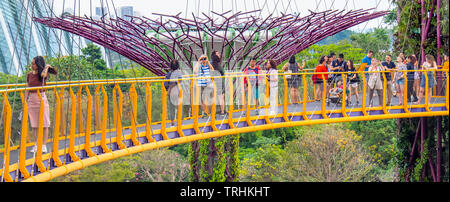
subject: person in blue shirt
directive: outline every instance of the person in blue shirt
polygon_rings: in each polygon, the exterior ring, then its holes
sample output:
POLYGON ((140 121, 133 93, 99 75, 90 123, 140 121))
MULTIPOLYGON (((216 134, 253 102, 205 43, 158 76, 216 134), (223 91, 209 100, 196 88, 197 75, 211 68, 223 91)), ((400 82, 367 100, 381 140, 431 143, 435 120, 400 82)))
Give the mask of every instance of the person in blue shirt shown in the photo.
POLYGON ((200 88, 201 101, 201 105, 203 113, 209 115, 207 110, 207 106, 208 108, 212 102, 211 103, 212 85, 212 80, 207 77, 211 77, 211 76, 210 72, 214 71, 214 68, 206 55, 201 55, 203 56, 200 56, 197 63, 194 67, 192 72, 202 78, 201 79, 197 79, 197 84, 200 88))
MULTIPOLYGON (((361 62, 363 63, 367 63, 366 67, 365 67, 364 71, 367 72, 372 64, 372 60, 373 52, 372 50, 369 50, 367 55, 363 58, 361 62)), ((366 80, 368 80, 369 76, 369 74, 367 73, 365 73, 366 80)))
POLYGON ((362 63, 367 63, 367 66, 366 66, 364 71, 368 71, 369 67, 372 63, 372 61, 373 51, 371 50, 369 50, 367 55, 362 59, 362 63))

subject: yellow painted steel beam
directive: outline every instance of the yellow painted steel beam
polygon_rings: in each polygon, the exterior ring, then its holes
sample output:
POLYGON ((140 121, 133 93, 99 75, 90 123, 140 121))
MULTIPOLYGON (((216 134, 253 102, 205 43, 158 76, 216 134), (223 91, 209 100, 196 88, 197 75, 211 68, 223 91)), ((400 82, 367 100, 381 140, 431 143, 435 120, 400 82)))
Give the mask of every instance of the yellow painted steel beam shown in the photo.
POLYGON ((284 73, 283 78, 284 91, 283 98, 283 116, 282 116, 285 122, 289 122, 290 121, 287 116, 287 112, 288 96, 288 88, 286 76, 284 73))
POLYGON ((211 80, 213 88, 212 104, 211 107, 211 127, 213 131, 217 131, 218 130, 215 124, 212 123, 215 123, 216 109, 217 90, 216 85, 214 81, 214 78, 211 78, 211 80))
MULTIPOLYGON (((425 92, 424 91, 425 95, 425 106, 424 104, 425 108, 425 109, 427 112, 431 112, 431 110, 429 108, 429 99, 428 99, 430 95, 428 94, 430 94, 429 89, 429 82, 428 82, 430 78, 428 76, 428 72, 423 72, 423 73, 425 76, 425 90, 424 88, 425 92)), ((420 99, 419 102, 421 101, 420 99)))
POLYGON ((80 160, 78 156, 76 155, 74 151, 75 151, 74 146, 75 146, 75 142, 76 116, 76 105, 77 107, 76 100, 77 100, 73 92, 73 90, 71 87, 69 88, 71 99, 72 104, 71 113, 71 121, 70 136, 69 147, 68 152, 70 156, 73 161, 78 161, 80 160))
POLYGON ((342 105, 342 113, 343 117, 348 117, 347 113, 346 112, 346 104, 347 94, 346 92, 348 88, 347 87, 347 74, 341 74, 341 77, 343 81, 343 88, 342 105))
POLYGON ((4 142, 4 147, 5 149, 3 155, 3 160, 2 164, 4 168, 3 170, 2 168, 2 177, 4 181, 8 182, 12 182, 13 180, 9 173, 10 169, 10 144, 11 126, 11 122, 12 112, 11 107, 8 100, 8 93, 3 93, 3 99, 4 97, 3 104, 3 122, 4 142))
POLYGON ((161 82, 162 100, 162 109, 161 126, 161 134, 164 140, 168 140, 169 139, 166 133, 166 128, 167 110, 167 92, 164 85, 164 82, 161 82))
MULTIPOLYGON (((302 116, 304 120, 309 120, 306 114, 307 112, 306 105, 307 101, 306 103, 307 97, 307 87, 308 85, 306 79, 306 75, 304 74, 302 75, 303 79, 302 78, 303 82, 303 87, 304 85, 303 92, 303 98, 304 102, 302 104, 302 116)), ((314 93, 315 95, 315 88, 313 83, 313 87, 314 93)), ((316 98, 317 97, 313 98, 316 99, 316 98)))
POLYGON ((28 106, 26 98, 24 96, 23 91, 21 91, 20 94, 21 99, 23 107, 22 121, 21 134, 20 150, 19 155, 19 169, 23 176, 26 178, 30 177, 30 174, 26 168, 25 164, 26 158, 26 147, 28 132, 28 106))
POLYGON ((61 116, 61 99, 63 95, 61 97, 60 95, 57 91, 56 87, 54 90, 55 94, 56 105, 55 116, 54 134, 53 141, 53 147, 51 157, 56 165, 58 167, 62 165, 62 163, 60 159, 59 158, 59 145, 60 137, 59 139, 60 134, 61 116))
POLYGON ((87 85, 86 87, 86 92, 88 99, 87 113, 86 120, 85 142, 84 148, 89 157, 95 156, 96 155, 91 149, 91 142, 90 138, 91 134, 92 110, 92 97, 89 89, 87 85))
POLYGON ((193 97, 194 99, 191 105, 192 109, 193 107, 194 126, 194 132, 195 130, 196 134, 200 134, 201 132, 198 126, 199 113, 200 97, 200 89, 197 83, 197 80, 193 80, 192 84, 192 88, 196 90, 193 91, 194 96, 193 97))
POLYGON ((100 89, 102 85, 96 85, 95 91, 94 94, 95 105, 94 106, 95 110, 94 115, 95 113, 95 130, 101 130, 101 125, 102 121, 101 120, 100 103, 100 89))
POLYGON ((37 143, 36 160, 36 164, 38 167, 40 172, 45 172, 47 169, 43 163, 42 160, 42 155, 43 137, 43 133, 44 113, 44 103, 41 92, 38 89, 37 93, 40 104, 39 117, 38 132, 37 143))
POLYGON ((323 76, 322 77, 323 81, 323 87, 322 104, 321 113, 324 119, 328 119, 328 117, 326 113, 326 106, 327 92, 328 88, 327 90, 327 79, 326 81, 325 77, 323 73, 319 75, 323 76))
POLYGON ((106 142, 107 124, 108 103, 108 96, 105 90, 103 85, 101 85, 101 89, 103 96, 103 100, 102 117, 101 132, 101 136, 100 145, 104 153, 106 153, 110 152, 110 149, 107 147, 106 142))
POLYGON ((387 102, 386 104, 387 88, 387 84, 386 75, 383 73, 381 74, 383 78, 383 100, 382 107, 383 111, 385 114, 389 114, 389 112, 387 110, 387 106, 386 108, 387 102))
POLYGON ((118 94, 118 99, 119 99, 117 104, 113 106, 114 108, 116 107, 119 109, 116 109, 117 114, 116 125, 116 142, 120 149, 125 149, 126 147, 127 146, 123 143, 122 132, 123 128, 122 126, 123 108, 123 94, 118 83, 117 85, 116 83, 115 88, 118 94))
POLYGON ((407 73, 405 72, 403 72, 404 77, 403 77, 405 80, 404 93, 402 94, 404 94, 403 98, 404 96, 403 104, 403 108, 405 112, 406 113, 410 113, 409 109, 408 108, 407 102, 408 98, 407 94, 408 92, 408 82, 407 73))
MULTIPOLYGON (((448 112, 449 109, 449 73, 447 70, 446 89, 446 106, 448 112)), ((444 71, 443 73, 445 73, 444 71)))
POLYGON ((363 79, 363 84, 362 82, 363 87, 362 102, 362 112, 364 115, 365 116, 369 116, 366 109, 366 104, 367 88, 367 81, 364 73, 362 74, 361 75, 363 79))
POLYGON ((82 132, 84 127, 83 126, 83 118, 82 107, 82 103, 81 99, 83 87, 86 87, 87 89, 87 86, 80 86, 80 87, 77 93, 77 98, 78 112, 79 116, 78 117, 79 125, 78 130, 79 128, 79 133, 84 133, 82 132))
MULTIPOLYGON (((253 96, 252 92, 252 88, 251 83, 248 77, 249 76, 246 76, 247 84, 247 98, 245 103, 246 111, 246 122, 248 125, 249 126, 253 126, 253 122, 252 124, 250 117, 251 113, 250 109, 251 105, 251 101, 253 96)), ((258 100, 256 98, 256 94, 259 92, 253 92, 255 95, 255 101, 257 104, 258 100)))
POLYGON ((178 98, 178 102, 177 119, 177 133, 178 133, 180 137, 184 137, 184 132, 182 130, 182 119, 183 113, 182 115, 183 109, 183 90, 181 85, 179 81, 177 81, 178 90, 179 90, 178 98))
POLYGON ((156 141, 152 138, 153 132, 153 131, 151 128, 152 121, 151 117, 152 105, 152 92, 150 82, 146 82, 145 84, 147 105, 147 110, 146 127, 146 131, 145 135, 147 139, 149 142, 153 142, 156 141))
POLYGON ((448 112, 420 112, 408 114, 387 114, 356 117, 347 117, 328 119, 320 119, 304 121, 297 121, 277 123, 273 123, 269 125, 261 125, 250 127, 239 128, 224 130, 210 132, 198 135, 187 136, 168 140, 164 140, 157 142, 153 142, 132 147, 123 150, 119 150, 89 158, 53 169, 35 176, 29 178, 23 181, 26 182, 36 182, 47 181, 51 179, 86 167, 92 165, 107 161, 124 156, 149 150, 195 141, 205 139, 252 132, 270 129, 274 129, 278 128, 310 125, 323 124, 329 124, 331 119, 336 123, 342 122, 363 121, 384 119, 416 117, 437 116, 448 115, 448 112))
MULTIPOLYGON (((265 110, 264 119, 266 123, 267 124, 271 124, 271 122, 269 118, 269 114, 270 100, 270 84, 267 77, 265 75, 264 79, 266 88, 266 90, 264 98, 264 108, 265 110)), ((274 102, 273 104, 275 104, 274 102)))
POLYGON ((137 139, 137 126, 136 128, 137 122, 137 94, 134 83, 132 83, 129 92, 130 90, 131 108, 130 112, 131 124, 131 139, 134 145, 139 145, 140 143, 137 139))
POLYGON ((229 77, 229 83, 228 81, 229 87, 229 94, 228 92, 229 98, 229 104, 228 121, 229 126, 233 129, 236 128, 232 121, 232 115, 234 111, 234 95, 233 82, 233 78, 231 77, 229 77))

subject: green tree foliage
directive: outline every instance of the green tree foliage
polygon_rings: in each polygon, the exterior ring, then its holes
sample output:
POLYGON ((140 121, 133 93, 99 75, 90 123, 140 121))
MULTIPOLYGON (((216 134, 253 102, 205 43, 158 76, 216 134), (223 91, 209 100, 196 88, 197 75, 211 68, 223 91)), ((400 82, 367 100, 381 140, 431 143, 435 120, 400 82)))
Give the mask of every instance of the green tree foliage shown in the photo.
POLYGON ((349 40, 351 35, 356 33, 350 30, 344 30, 332 36, 330 36, 318 42, 317 45, 324 45, 335 44, 339 42, 339 41, 348 40, 349 40))
POLYGON ((240 181, 263 182, 280 181, 282 171, 283 167, 286 163, 286 151, 282 149, 280 145, 270 144, 266 144, 256 150, 252 155, 248 157, 243 159, 241 167, 242 167, 240 179, 242 180, 240 181))
MULTIPOLYGON (((305 68, 309 68, 310 69, 314 68, 318 65, 318 61, 320 57, 324 55, 328 55, 332 52, 336 54, 343 53, 346 61, 350 59, 353 60, 355 64, 363 58, 366 54, 366 50, 359 47, 357 47, 345 39, 344 41, 340 41, 335 44, 323 45, 319 45, 315 44, 297 54, 295 59, 299 62, 305 60, 306 64, 305 68)), ((282 65, 288 62, 287 61, 279 65, 280 69, 282 65)))
POLYGON ((341 124, 330 124, 318 126, 303 127, 302 134, 295 139, 288 142, 284 148, 280 145, 270 144, 266 144, 256 149, 253 153, 248 155, 243 159, 241 167, 242 168, 240 177, 242 181, 312 181, 316 182, 331 181, 372 181, 374 177, 370 174, 373 166, 369 152, 362 143, 361 136, 350 130, 341 124))
POLYGON ((106 62, 101 58, 102 56, 100 48, 92 43, 88 43, 86 47, 82 49, 81 50, 84 55, 84 56, 89 63, 93 64, 93 66, 97 69, 101 70, 105 70, 106 68, 106 62))
POLYGON ((394 156, 396 151, 396 147, 395 142, 398 137, 396 134, 397 130, 396 119, 388 119, 384 120, 378 120, 368 121, 352 122, 347 125, 348 129, 352 130, 361 135, 363 145, 370 150, 372 156, 372 160, 377 163, 384 168, 386 168, 391 160, 394 156))
MULTIPOLYGON (((353 33, 350 37, 351 43, 355 48, 360 48, 365 51, 366 54, 368 50, 370 50, 374 51, 374 56, 379 59, 384 59, 385 55, 389 53, 390 53, 391 42, 390 35, 390 30, 389 30, 385 28, 374 28, 371 32, 354 34, 353 33)), ((360 59, 356 61, 359 61, 363 58, 360 59)))
POLYGON ((85 168, 54 179, 51 181, 58 182, 178 182, 187 180, 188 166, 186 159, 175 152, 164 148, 162 149, 148 151, 116 159, 95 165, 90 166, 85 168))

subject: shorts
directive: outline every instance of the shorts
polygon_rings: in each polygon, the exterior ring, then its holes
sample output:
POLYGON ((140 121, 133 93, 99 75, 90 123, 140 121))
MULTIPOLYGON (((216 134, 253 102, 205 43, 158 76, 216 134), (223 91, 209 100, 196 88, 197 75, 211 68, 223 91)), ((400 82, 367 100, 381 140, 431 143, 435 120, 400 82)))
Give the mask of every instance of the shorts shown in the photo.
POLYGON ((251 91, 252 97, 256 98, 254 99, 259 99, 259 94, 258 87, 252 87, 251 91))
POLYGON ((356 82, 354 83, 350 83, 349 86, 353 88, 357 88, 358 87, 358 83, 356 82))
POLYGON ((403 78, 396 80, 396 84, 400 85, 404 85, 405 83, 405 79, 403 78))
POLYGON ((419 80, 420 78, 420 72, 414 72, 414 80, 419 80))
POLYGON ((322 79, 318 79, 313 83, 316 84, 323 84, 323 80, 322 79))
POLYGON ((287 81, 289 89, 290 88, 297 88, 301 85, 301 81, 302 79, 296 75, 295 76, 294 74, 292 79, 288 79, 287 81))
MULTIPOLYGON (((428 72, 428 88, 430 88, 434 87, 435 83, 434 81, 434 77, 432 72, 428 72)), ((425 88, 426 84, 425 86, 426 82, 425 84, 426 81, 425 74, 422 74, 422 79, 420 81, 420 86, 421 88, 425 88)))

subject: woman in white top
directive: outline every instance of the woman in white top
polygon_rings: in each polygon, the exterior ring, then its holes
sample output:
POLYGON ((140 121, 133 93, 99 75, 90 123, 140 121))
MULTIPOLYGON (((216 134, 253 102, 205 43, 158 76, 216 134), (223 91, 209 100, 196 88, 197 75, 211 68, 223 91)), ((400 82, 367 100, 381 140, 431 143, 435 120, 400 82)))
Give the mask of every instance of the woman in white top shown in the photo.
MULTIPOLYGON (((369 73, 368 87, 369 87, 368 91, 369 95, 369 106, 372 107, 373 105, 372 100, 374 92, 375 91, 376 91, 379 99, 379 105, 381 106, 383 102, 383 82, 381 78, 381 73, 377 72, 375 73, 369 73)), ((368 70, 369 72, 374 71, 382 71, 380 60, 372 59, 372 65, 370 66, 368 70)))
MULTIPOLYGON (((420 104, 421 100, 425 96, 426 84, 427 81, 428 83, 428 102, 432 101, 431 100, 432 94, 432 89, 434 86, 436 82, 435 83, 434 72, 432 71, 428 71, 426 72, 422 72, 421 80, 420 85, 420 91, 418 101, 413 104, 420 104), (428 80, 428 82, 426 79, 425 74, 427 74, 428 80)), ((437 65, 433 56, 428 54, 426 56, 426 61, 423 63, 422 68, 424 70, 435 70, 437 69, 437 65)))
POLYGON ((397 66, 399 71, 395 73, 394 80, 393 80, 396 84, 398 97, 399 99, 399 105, 403 105, 404 95, 405 80, 405 76, 404 72, 401 71, 403 70, 407 70, 406 64, 404 64, 404 58, 400 57, 397 57, 397 66))
POLYGON ((278 73, 276 68, 276 64, 274 60, 270 60, 268 61, 267 62, 267 70, 269 85, 270 90, 269 91, 269 100, 270 104, 269 113, 270 115, 274 115, 277 114, 278 102, 277 103, 278 93, 278 73))

